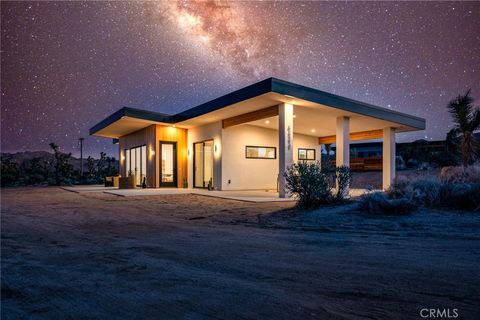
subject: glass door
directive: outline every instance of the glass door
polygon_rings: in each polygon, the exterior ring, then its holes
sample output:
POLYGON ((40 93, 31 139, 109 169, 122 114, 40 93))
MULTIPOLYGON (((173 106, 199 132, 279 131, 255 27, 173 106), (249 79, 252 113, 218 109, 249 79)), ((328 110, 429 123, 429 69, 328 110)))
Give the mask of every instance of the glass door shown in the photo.
POLYGON ((213 173, 214 151, 214 143, 212 139, 207 141, 199 142, 194 144, 194 187, 199 188, 207 188, 210 182, 213 184, 213 173))
POLYGON ((142 185, 143 181, 146 177, 147 158, 146 157, 146 146, 140 146, 129 149, 125 149, 126 176, 134 176, 135 185, 140 186, 142 185))
POLYGON ((177 168, 176 157, 177 159, 176 150, 176 142, 160 142, 160 155, 159 159, 160 163, 160 187, 177 187, 177 168))

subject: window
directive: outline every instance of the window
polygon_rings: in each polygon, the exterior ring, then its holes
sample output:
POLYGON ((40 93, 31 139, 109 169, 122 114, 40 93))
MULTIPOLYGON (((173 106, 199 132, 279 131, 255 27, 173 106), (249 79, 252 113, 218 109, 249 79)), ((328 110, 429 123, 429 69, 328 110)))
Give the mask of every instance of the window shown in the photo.
POLYGON ((146 145, 129 149, 125 149, 126 176, 130 176, 131 175, 135 176, 135 181, 136 185, 140 186, 143 182, 143 178, 146 177, 146 164, 147 160, 146 153, 146 145))
POLYGON ((276 159, 276 148, 274 147, 254 146, 246 146, 246 158, 257 159, 276 159))
POLYGON ((316 151, 315 149, 311 149, 299 148, 298 151, 298 160, 303 160, 308 161, 315 160, 316 151))

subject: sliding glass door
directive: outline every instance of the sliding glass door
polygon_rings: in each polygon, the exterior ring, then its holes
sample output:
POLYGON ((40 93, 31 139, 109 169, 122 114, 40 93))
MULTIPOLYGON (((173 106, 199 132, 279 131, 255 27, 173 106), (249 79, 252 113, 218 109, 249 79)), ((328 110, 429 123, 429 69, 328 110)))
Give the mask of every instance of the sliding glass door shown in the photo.
POLYGON ((126 175, 129 176, 133 175, 135 178, 135 183, 137 186, 141 186, 143 182, 144 178, 146 178, 146 170, 147 164, 146 145, 142 146, 136 147, 130 149, 126 149, 125 151, 126 171, 126 175))
POLYGON ((199 188, 206 188, 210 182, 213 184, 213 171, 214 149, 214 144, 213 140, 209 140, 201 142, 194 143, 194 187, 199 188))

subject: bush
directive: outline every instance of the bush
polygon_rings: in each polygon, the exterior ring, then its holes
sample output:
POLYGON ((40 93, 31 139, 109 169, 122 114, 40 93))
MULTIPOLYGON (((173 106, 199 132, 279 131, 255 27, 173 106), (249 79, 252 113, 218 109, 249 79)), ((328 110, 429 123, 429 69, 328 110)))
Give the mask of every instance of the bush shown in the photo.
POLYGON ((305 208, 315 208, 322 204, 331 202, 332 200, 331 188, 328 181, 328 177, 321 169, 320 165, 317 163, 311 163, 301 162, 292 165, 288 168, 285 174, 286 182, 286 188, 298 198, 298 206, 305 208))
POLYGON ((360 198, 359 205, 359 209, 364 212, 369 214, 378 215, 404 215, 409 214, 416 210, 417 206, 408 199, 406 198, 389 199, 387 195, 381 192, 370 192, 365 194, 360 198))
POLYGON ((351 184, 352 176, 350 168, 346 166, 339 166, 341 167, 337 167, 335 171, 336 175, 336 180, 338 185, 337 188, 336 199, 339 201, 343 201, 348 196, 349 188, 351 184))
POLYGON ((473 184, 444 184, 444 187, 441 192, 440 199, 441 199, 440 204, 445 207, 448 207, 462 210, 480 212, 480 183, 473 184))
POLYGON ((474 165, 469 167, 457 166, 442 167, 440 174, 440 179, 445 182, 450 183, 480 183, 480 166, 474 165))
POLYGON ((347 195, 351 180, 351 173, 350 168, 342 166, 335 169, 332 173, 329 168, 324 168, 317 162, 314 163, 300 162, 289 167, 285 173, 286 183, 286 187, 292 194, 296 196, 298 200, 297 205, 303 208, 316 208, 322 204, 333 203, 345 200, 347 195), (333 192, 335 184, 335 178, 338 182, 338 187, 335 196, 333 192))
POLYGON ((471 172, 461 177, 455 174, 456 170, 445 170, 443 177, 444 180, 430 179, 423 179, 410 181, 405 179, 396 179, 388 191, 388 196, 392 199, 406 199, 414 204, 421 205, 428 207, 447 207, 461 210, 476 211, 480 211, 480 183, 466 183, 458 181, 474 181, 479 178, 472 176, 471 172))

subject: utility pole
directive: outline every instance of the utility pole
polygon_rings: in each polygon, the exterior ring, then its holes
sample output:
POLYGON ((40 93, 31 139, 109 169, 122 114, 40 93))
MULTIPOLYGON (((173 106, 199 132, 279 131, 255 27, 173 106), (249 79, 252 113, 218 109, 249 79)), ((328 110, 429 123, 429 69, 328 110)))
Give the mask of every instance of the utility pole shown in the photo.
POLYGON ((80 154, 81 166, 80 170, 81 168, 81 176, 82 178, 84 174, 83 157, 83 144, 84 138, 82 137, 78 139, 80 142, 80 154))

